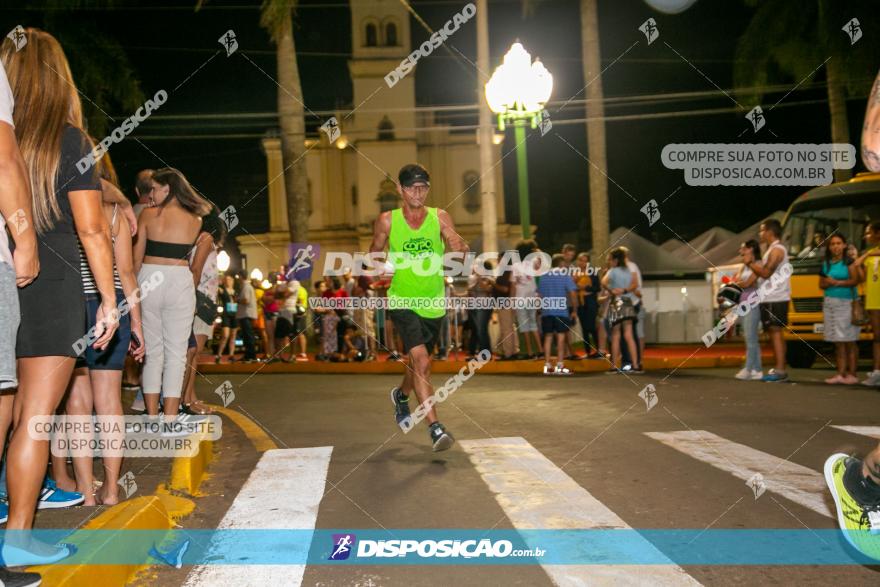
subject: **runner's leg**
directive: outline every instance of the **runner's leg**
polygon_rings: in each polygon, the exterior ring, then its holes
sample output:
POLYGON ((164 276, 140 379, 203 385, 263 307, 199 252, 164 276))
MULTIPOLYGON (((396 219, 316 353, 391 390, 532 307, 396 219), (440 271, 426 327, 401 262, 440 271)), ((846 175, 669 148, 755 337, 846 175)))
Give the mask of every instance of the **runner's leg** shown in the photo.
MULTIPOLYGON (((406 373, 411 379, 413 388, 417 397, 419 404, 424 404, 433 394, 433 388, 430 382, 430 373, 431 361, 426 345, 422 344, 410 349, 409 353, 410 363, 406 373)), ((437 421, 436 409, 432 406, 426 414, 425 419, 429 425, 437 421)))

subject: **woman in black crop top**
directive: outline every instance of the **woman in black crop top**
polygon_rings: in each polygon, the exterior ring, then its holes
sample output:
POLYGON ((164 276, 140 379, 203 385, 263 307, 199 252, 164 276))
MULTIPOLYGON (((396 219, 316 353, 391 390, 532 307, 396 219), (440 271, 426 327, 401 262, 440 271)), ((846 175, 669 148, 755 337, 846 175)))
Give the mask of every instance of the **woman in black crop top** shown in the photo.
POLYGON ((146 359, 143 372, 143 392, 147 413, 152 416, 158 415, 159 392, 163 393, 163 407, 166 418, 177 417, 184 380, 188 340, 192 330, 195 308, 195 287, 188 257, 192 249, 210 244, 211 236, 202 230, 202 217, 210 212, 211 205, 196 193, 182 174, 175 169, 165 168, 154 172, 151 181, 151 197, 158 205, 143 210, 139 217, 139 233, 134 252, 134 266, 140 284, 150 284, 150 293, 143 297, 141 304, 143 325, 146 347, 146 359))

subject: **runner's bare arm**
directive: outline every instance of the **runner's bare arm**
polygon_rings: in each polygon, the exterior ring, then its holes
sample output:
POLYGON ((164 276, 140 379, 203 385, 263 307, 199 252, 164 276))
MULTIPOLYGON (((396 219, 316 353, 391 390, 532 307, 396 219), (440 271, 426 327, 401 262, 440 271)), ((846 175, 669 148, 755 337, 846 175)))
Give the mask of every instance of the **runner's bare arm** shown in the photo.
POLYGON ((438 218, 441 228, 441 235, 446 245, 447 251, 466 254, 469 250, 467 243, 455 229, 453 220, 447 211, 438 208, 438 218))
POLYGON ((391 212, 382 212, 373 224, 373 241, 370 245, 370 253, 381 253, 388 244, 388 236, 391 232, 391 212))
POLYGON ((375 257, 375 253, 384 253, 388 245, 388 241, 391 227, 391 212, 387 211, 380 214, 374 223, 374 230, 373 239, 370 246, 369 252, 364 261, 367 270, 372 271, 377 271, 376 275, 380 278, 386 272, 381 263, 377 263, 375 257))
POLYGON ((374 224, 374 230, 373 239, 371 243, 369 253, 384 252, 387 246, 391 226, 390 213, 386 211, 380 214, 374 224))

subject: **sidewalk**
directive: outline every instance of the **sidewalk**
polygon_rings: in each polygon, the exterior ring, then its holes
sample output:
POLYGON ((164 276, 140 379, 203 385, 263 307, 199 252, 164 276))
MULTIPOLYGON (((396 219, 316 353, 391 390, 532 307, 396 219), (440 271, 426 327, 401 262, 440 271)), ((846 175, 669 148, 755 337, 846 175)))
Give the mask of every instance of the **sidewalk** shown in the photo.
MULTIPOLYGON (((232 373, 236 374, 261 373, 372 374, 386 374, 401 373, 405 367, 398 361, 387 361, 388 353, 380 353, 377 361, 358 363, 338 363, 318 361, 310 353, 308 362, 283 363, 246 363, 240 362, 215 364, 213 356, 205 354, 199 358, 199 371, 208 374, 232 373)), ((659 370, 685 368, 741 367, 745 359, 745 346, 737 344, 717 344, 707 348, 701 344, 685 344, 681 345, 653 345, 646 348, 644 362, 645 370, 659 370)), ((481 373, 494 374, 536 374, 542 370, 543 359, 528 360, 492 361, 481 368, 481 373)), ((607 360, 567 360, 565 365, 575 373, 602 372, 610 368, 607 360)), ((456 354, 450 354, 449 360, 432 362, 432 373, 455 373, 466 366, 465 353, 460 353, 456 361, 456 354)), ((761 353, 766 362, 772 359, 772 350, 766 346, 761 353)))

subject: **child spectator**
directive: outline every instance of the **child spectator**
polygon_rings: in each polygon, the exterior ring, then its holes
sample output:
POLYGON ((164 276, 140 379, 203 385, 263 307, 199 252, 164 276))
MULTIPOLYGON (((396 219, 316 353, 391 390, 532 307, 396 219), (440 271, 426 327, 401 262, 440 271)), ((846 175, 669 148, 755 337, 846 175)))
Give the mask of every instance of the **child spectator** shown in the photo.
POLYGON ((571 276, 563 267, 565 258, 562 254, 557 254, 552 257, 551 270, 541 277, 537 291, 546 306, 542 306, 542 315, 541 324, 544 335, 544 353, 545 363, 543 373, 548 374, 566 375, 570 374, 570 370, 564 367, 563 361, 566 348, 565 340, 566 336, 574 322, 577 305, 576 293, 577 289, 571 276), (551 364, 551 346, 555 334, 557 358, 555 369, 551 364), (562 307, 548 307, 551 303, 562 307))

